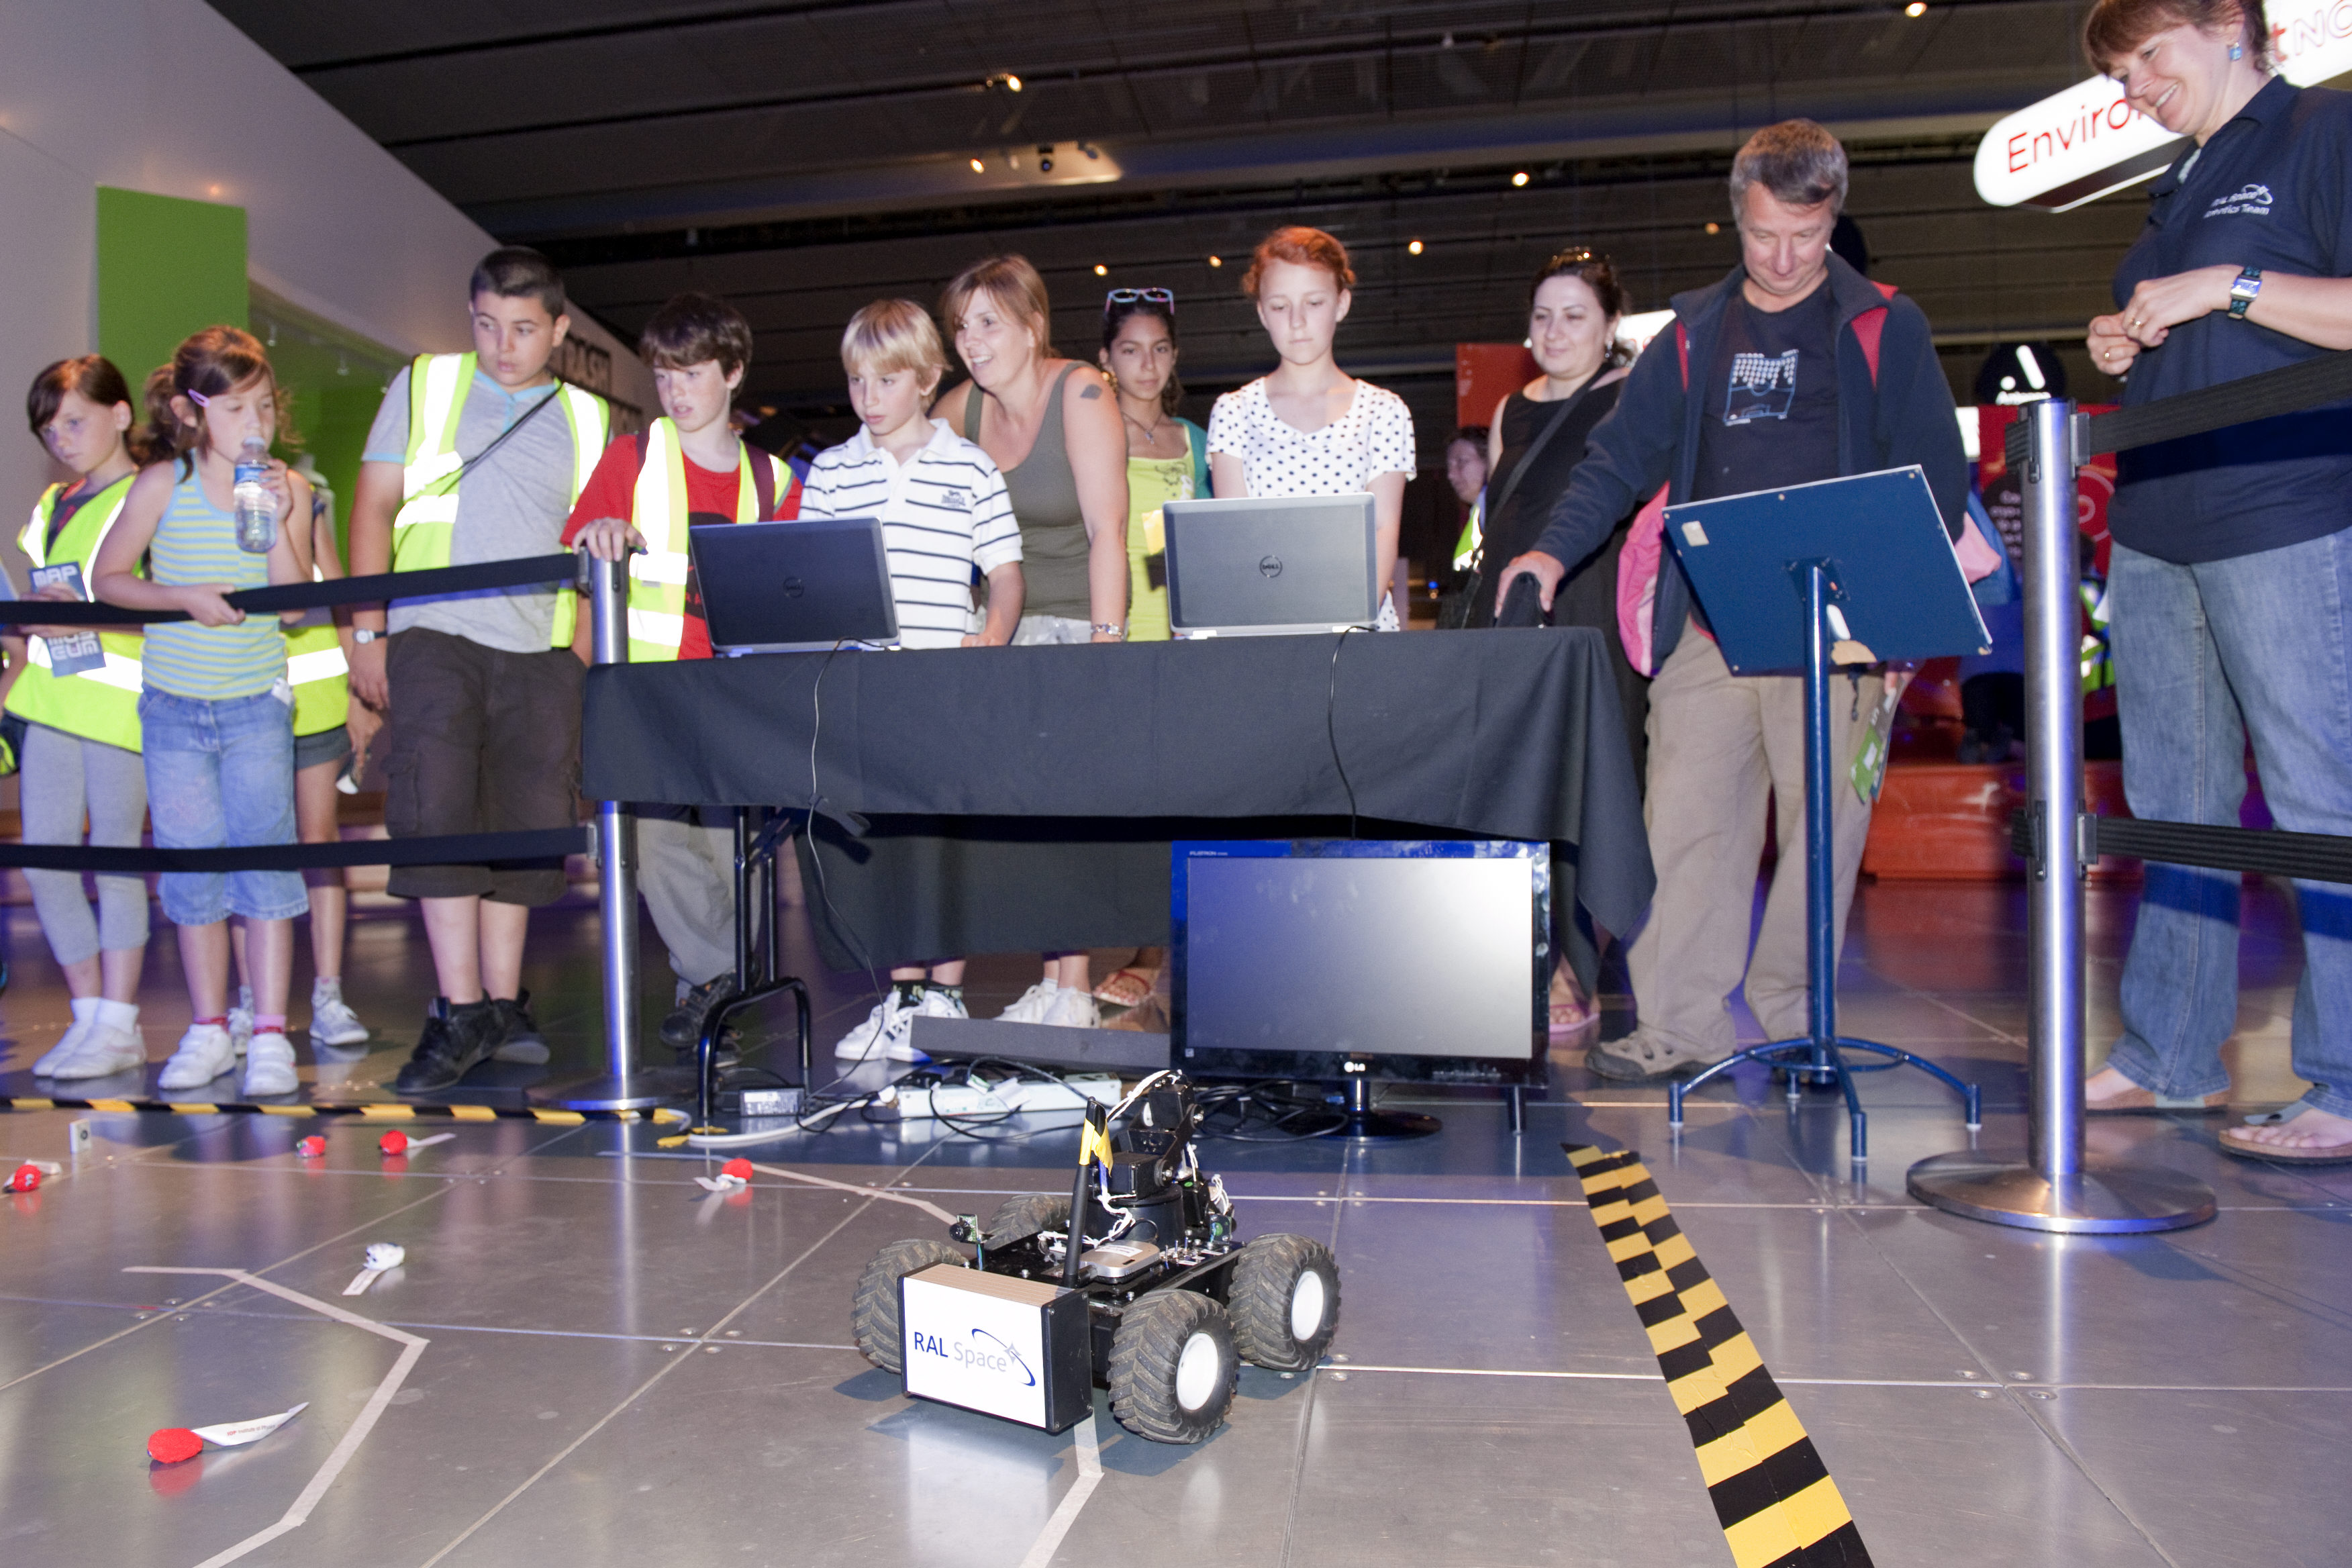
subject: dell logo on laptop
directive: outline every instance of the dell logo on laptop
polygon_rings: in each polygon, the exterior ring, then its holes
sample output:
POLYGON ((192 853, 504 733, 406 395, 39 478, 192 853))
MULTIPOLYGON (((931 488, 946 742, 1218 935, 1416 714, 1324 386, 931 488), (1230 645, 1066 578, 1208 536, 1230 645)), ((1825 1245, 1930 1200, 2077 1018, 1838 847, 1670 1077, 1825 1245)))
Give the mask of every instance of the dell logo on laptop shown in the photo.
POLYGON ((782 580, 782 588, 785 596, 789 598, 798 598, 803 595, 804 590, 803 581, 797 577, 788 576, 782 580))
POLYGON ((1261 560, 1258 568, 1262 575, 1270 580, 1280 577, 1284 568, 1282 559, 1269 555, 1261 560))

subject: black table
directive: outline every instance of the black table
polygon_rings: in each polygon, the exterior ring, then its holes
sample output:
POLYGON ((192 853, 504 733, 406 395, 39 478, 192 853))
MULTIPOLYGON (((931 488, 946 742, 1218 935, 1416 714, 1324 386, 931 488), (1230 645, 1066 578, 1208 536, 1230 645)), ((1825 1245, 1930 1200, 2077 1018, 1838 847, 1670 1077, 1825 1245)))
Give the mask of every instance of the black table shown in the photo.
MULTIPOLYGON (((1579 904, 1600 928, 1630 931, 1654 887, 1641 811, 1602 635, 1586 627, 1223 639, 1173 643, 773 656, 595 668, 586 681, 584 792, 593 799, 815 809, 801 858, 807 900, 826 963, 844 969, 908 963, 971 952, 1056 951, 1167 942, 1171 840, 1339 836, 1437 837, 1552 841, 1555 905, 1579 904)), ((1571 954, 1591 983, 1590 948, 1572 942, 1571 954)))

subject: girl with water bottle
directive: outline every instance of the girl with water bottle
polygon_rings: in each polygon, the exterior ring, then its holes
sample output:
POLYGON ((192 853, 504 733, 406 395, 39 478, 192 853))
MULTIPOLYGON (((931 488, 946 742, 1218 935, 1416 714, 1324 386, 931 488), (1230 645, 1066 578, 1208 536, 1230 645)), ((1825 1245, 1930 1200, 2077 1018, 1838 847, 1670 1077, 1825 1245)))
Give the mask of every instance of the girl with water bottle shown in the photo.
MULTIPOLYGON (((146 387, 150 417, 178 459, 142 470, 94 563, 97 597, 131 608, 184 611, 191 619, 158 623, 146 633, 140 715, 154 840, 159 847, 200 848, 295 843, 291 689, 277 618, 239 611, 225 596, 240 589, 310 581, 310 528, 281 523, 311 516, 309 484, 267 454, 280 429, 279 393, 262 344, 236 328, 212 327, 187 338, 146 387)), ((245 1097, 291 1094, 299 1086, 285 1021, 293 921, 309 908, 300 873, 287 870, 163 874, 159 895, 178 938, 194 1018, 157 1083, 166 1092, 201 1089, 233 1068, 238 1049, 227 1026, 231 913, 245 920, 257 1012, 241 1088, 245 1097)))

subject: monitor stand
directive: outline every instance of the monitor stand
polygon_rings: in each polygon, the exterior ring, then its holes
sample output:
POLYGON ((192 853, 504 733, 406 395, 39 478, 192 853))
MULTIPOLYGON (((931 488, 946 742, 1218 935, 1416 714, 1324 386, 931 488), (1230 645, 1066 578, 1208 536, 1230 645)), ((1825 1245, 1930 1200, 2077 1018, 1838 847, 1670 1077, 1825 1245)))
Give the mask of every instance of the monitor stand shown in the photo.
POLYGON ((1440 1131, 1443 1124, 1439 1118, 1420 1113, 1375 1110, 1371 1102, 1370 1079, 1368 1074, 1349 1073, 1346 1079, 1345 1121, 1328 1136, 1361 1141, 1393 1141, 1431 1135, 1440 1131))

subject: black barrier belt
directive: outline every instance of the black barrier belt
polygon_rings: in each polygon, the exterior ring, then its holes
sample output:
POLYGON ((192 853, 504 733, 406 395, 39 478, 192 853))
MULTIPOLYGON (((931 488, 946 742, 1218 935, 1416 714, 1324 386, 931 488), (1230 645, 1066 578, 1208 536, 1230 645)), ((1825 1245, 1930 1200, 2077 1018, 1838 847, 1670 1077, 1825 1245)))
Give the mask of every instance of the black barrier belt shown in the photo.
MULTIPOLYGON (((578 558, 569 552, 440 568, 283 584, 242 590, 224 595, 229 605, 250 613, 268 613, 573 582, 578 558)), ((149 625, 191 619, 184 611, 131 609, 102 603, 66 603, 27 599, 0 601, 0 622, 65 626, 149 625)))
MULTIPOLYGON (((2087 863, 2104 856, 2118 856, 2204 868, 2281 876, 2307 880, 2352 885, 2352 837, 2084 815, 2083 852, 2087 863)), ((2034 849, 2029 812, 2021 809, 2011 813, 2011 839, 2013 851, 2031 861, 2034 849)))
MULTIPOLYGON (((2333 353, 2277 369, 2140 405, 2089 416, 2078 460, 2103 454, 2114 453, 2352 399, 2352 352, 2333 353)), ((2028 426, 2021 416, 2005 433, 2004 450, 2009 466, 2015 470, 2027 461, 2028 426)))
POLYGON ((593 852, 593 831, 583 826, 566 828, 360 840, 332 843, 188 849, 35 845, 0 843, 0 868, 122 874, 297 870, 371 866, 473 865, 562 859, 571 855, 593 852))

